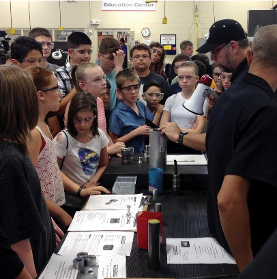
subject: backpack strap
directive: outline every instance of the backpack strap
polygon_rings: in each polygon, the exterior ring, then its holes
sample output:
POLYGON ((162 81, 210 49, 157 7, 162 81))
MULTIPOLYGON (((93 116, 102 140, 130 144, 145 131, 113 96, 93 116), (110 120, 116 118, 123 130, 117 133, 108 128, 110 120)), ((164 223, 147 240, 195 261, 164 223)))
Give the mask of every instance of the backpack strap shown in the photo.
MULTIPOLYGON (((68 148, 69 141, 68 138, 67 133, 63 130, 62 132, 65 134, 67 142, 66 147, 66 151, 68 148)), ((60 169, 61 171, 64 162, 65 156, 64 156, 61 163, 60 169)))

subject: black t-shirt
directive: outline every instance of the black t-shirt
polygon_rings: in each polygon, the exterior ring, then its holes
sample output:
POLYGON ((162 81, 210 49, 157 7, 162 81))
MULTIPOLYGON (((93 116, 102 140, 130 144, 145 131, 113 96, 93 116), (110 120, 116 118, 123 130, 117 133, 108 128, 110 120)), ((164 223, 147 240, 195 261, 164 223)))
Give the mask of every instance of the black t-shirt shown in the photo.
POLYGON ((17 254, 16 252, 11 249, 9 241, 1 227, 0 228, 0 274, 1 278, 9 279, 13 279, 19 276, 19 275, 22 271, 24 266, 17 254))
POLYGON ((252 250, 254 254, 258 251, 277 225, 277 150, 276 146, 277 140, 277 104, 273 96, 273 92, 270 86, 262 79, 252 74, 246 73, 219 98, 212 113, 207 134, 206 141, 208 160, 209 183, 208 198, 208 214, 209 228, 210 232, 226 250, 230 252, 220 224, 217 201, 217 195, 220 190, 225 175, 236 175, 249 180, 251 184, 248 196, 248 203, 250 218, 252 250))
POLYGON ((162 90, 163 93, 167 92, 169 86, 168 85, 166 81, 162 76, 155 73, 151 71, 150 72, 147 76, 143 77, 140 77, 140 80, 141 84, 145 84, 149 82, 150 81, 154 81, 158 83, 161 86, 162 90))
POLYGON ((36 270, 39 273, 47 262, 55 247, 55 235, 48 210, 44 198, 42 194, 38 175, 29 157, 15 144, 0 140, 0 224, 2 228, 12 244, 14 244, 25 239, 29 239, 32 249, 36 270))

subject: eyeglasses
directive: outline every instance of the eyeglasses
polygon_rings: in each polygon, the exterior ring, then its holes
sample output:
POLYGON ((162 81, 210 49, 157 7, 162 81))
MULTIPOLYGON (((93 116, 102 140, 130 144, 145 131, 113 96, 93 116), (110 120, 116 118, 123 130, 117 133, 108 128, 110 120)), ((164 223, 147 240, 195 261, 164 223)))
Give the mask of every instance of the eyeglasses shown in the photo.
POLYGON ((151 98, 153 98, 155 96, 157 98, 162 98, 164 95, 164 93, 158 93, 160 92, 156 93, 152 92, 146 92, 148 93, 143 93, 146 95, 150 97, 151 98))
POLYGON ((114 61, 114 56, 108 56, 108 57, 103 54, 100 54, 101 56, 110 61, 114 61))
POLYGON ((145 55, 136 55, 132 57, 135 59, 141 59, 139 58, 143 59, 146 59, 150 57, 151 56, 145 55))
POLYGON ((188 81, 192 80, 193 78, 197 77, 197 75, 193 76, 188 76, 190 75, 186 76, 178 76, 179 81, 180 80, 184 80, 184 79, 188 81))
POLYGON ((57 86, 49 88, 42 89, 41 91, 45 92, 53 90, 55 90, 57 93, 58 95, 60 93, 60 89, 58 85, 57 86))
POLYGON ((20 63, 27 63, 31 64, 38 63, 40 64, 44 62, 46 60, 44 59, 46 58, 42 57, 38 59, 33 58, 29 58, 25 59, 27 58, 22 59, 22 62, 20 63))
POLYGON ((108 76, 104 75, 101 77, 97 77, 93 79, 90 81, 87 82, 91 83, 101 83, 102 81, 107 79, 107 77, 108 76))
POLYGON ((132 85, 120 88, 122 90, 120 91, 125 91, 127 93, 132 93, 134 91, 138 91, 140 88, 140 84, 136 84, 132 85))
POLYGON ((214 73, 212 74, 218 77, 220 77, 222 73, 214 73))
POLYGON ((87 117, 83 118, 79 117, 74 117, 73 120, 78 123, 82 123, 84 119, 84 122, 89 123, 90 121, 95 119, 97 117, 95 116, 91 117, 87 117))
POLYGON ((219 53, 220 50, 224 47, 229 44, 229 42, 223 45, 219 48, 210 52, 212 56, 213 55, 214 56, 219 53))
POLYGON ((151 49, 151 51, 155 54, 156 54, 160 57, 162 57, 163 53, 157 49, 153 49, 155 48, 151 49))
POLYGON ((92 50, 80 50, 72 49, 72 50, 77 52, 78 54, 83 55, 87 54, 90 55, 92 54, 92 50))
POLYGON ((221 74, 220 77, 222 80, 223 80, 227 79, 229 82, 230 80, 232 76, 233 75, 225 75, 221 74))
POLYGON ((54 44, 55 43, 51 42, 37 41, 42 45, 40 46, 45 46, 45 45, 50 48, 50 46, 52 50, 54 48, 54 44))

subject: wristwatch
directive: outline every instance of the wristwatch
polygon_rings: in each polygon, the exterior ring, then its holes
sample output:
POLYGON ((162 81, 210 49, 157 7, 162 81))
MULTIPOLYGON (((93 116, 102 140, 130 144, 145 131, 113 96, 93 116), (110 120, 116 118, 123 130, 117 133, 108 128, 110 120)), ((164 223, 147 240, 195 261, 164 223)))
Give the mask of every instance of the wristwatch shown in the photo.
POLYGON ((80 197, 80 194, 82 190, 83 189, 87 188, 83 185, 81 185, 78 190, 76 195, 79 197, 80 197))
POLYGON ((177 140, 177 143, 181 145, 183 144, 183 138, 187 133, 188 135, 188 132, 182 131, 179 133, 179 136, 177 140))

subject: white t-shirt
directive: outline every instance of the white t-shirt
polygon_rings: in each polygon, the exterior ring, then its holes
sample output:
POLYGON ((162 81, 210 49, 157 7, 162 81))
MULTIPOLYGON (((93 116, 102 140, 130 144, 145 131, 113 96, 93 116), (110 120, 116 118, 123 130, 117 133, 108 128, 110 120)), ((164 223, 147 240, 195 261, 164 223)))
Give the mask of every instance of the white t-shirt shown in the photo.
POLYGON ((63 173, 67 176, 74 182, 79 185, 82 185, 90 180, 94 176, 97 171, 100 160, 100 155, 101 149, 108 145, 108 139, 102 130, 98 128, 99 135, 92 138, 91 142, 85 143, 81 143, 75 139, 66 131, 65 131, 68 137, 68 147, 66 150, 67 143, 67 139, 64 132, 59 133, 53 140, 55 145, 55 151, 57 156, 62 159, 65 157, 62 168, 63 173), (61 139, 57 142, 57 137, 60 133, 62 135, 61 139))
POLYGON ((167 99, 165 103, 164 108, 163 110, 167 111, 171 113, 171 122, 176 122, 176 123, 180 128, 191 129, 196 121, 197 117, 197 115, 190 112, 183 107, 182 104, 188 101, 188 99, 183 98, 181 94, 183 92, 179 92, 179 93, 173 95, 168 98, 167 99))

